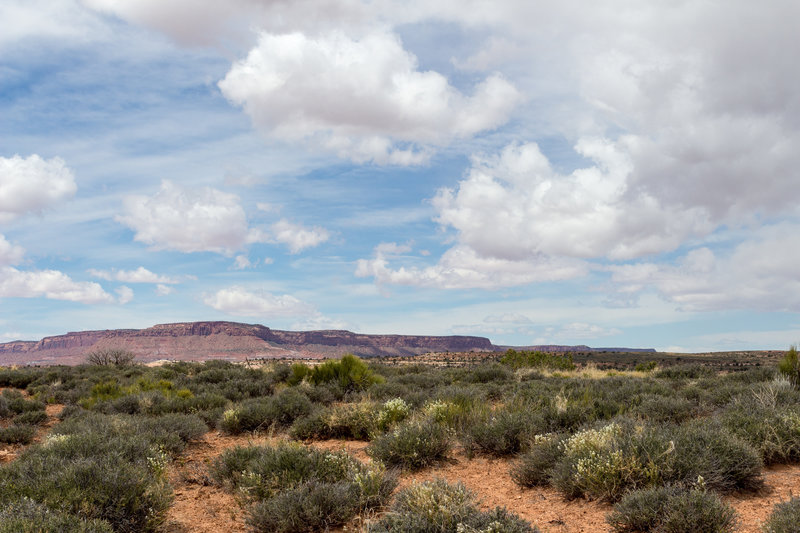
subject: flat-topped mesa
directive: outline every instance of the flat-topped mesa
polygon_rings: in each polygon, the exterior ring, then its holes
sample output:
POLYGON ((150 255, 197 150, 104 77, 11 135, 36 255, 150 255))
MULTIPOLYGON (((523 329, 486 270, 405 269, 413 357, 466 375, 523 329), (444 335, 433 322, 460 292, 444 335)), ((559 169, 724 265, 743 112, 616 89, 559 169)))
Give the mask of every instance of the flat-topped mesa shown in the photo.
POLYGON ((99 349, 125 349, 134 352, 139 360, 148 361, 163 359, 196 360, 220 358, 239 360, 251 358, 309 357, 314 358, 340 356, 349 352, 364 356, 414 355, 430 351, 448 352, 491 351, 496 349, 487 338, 468 336, 428 336, 359 334, 344 330, 329 330, 294 332, 271 329, 262 325, 220 321, 203 321, 162 324, 139 330, 131 329, 72 332, 63 335, 47 337, 39 341, 17 341, 0 345, 0 364, 76 364, 84 361, 87 353, 99 349))

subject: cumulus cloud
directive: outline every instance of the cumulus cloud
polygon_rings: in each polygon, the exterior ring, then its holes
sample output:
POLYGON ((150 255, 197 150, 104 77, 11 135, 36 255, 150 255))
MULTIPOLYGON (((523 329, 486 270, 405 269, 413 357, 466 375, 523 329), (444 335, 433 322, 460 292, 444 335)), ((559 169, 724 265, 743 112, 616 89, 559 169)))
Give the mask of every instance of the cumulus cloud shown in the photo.
POLYGON ((786 223, 760 230, 751 238, 744 240, 728 252, 717 253, 704 246, 693 249, 673 264, 647 262, 610 266, 612 281, 621 293, 634 296, 648 290, 656 290, 662 297, 677 304, 684 310, 701 311, 740 309, 777 310, 795 312, 800 311, 800 271, 796 268, 800 261, 800 250, 797 245, 798 225, 786 223))
POLYGON ((524 260, 513 260, 479 256, 472 248, 458 245, 445 252, 436 265, 421 267, 416 266, 392 268, 384 255, 377 253, 373 259, 358 259, 355 275, 359 277, 373 277, 376 283, 406 285, 450 289, 464 289, 471 288, 492 289, 527 284, 535 282, 563 280, 581 276, 588 271, 586 266, 582 261, 567 259, 556 259, 544 256, 534 257, 524 260))
POLYGON ((115 291, 118 295, 118 300, 120 304, 126 304, 133 300, 134 296, 134 291, 130 287, 124 286, 119 286, 115 291))
POLYGON ((398 38, 389 32, 371 32, 358 39, 354 39, 337 30, 313 37, 300 33, 276 34, 262 33, 257 46, 243 60, 236 62, 218 86, 231 102, 242 107, 258 128, 275 139, 309 141, 358 162, 405 165, 422 163, 430 156, 430 145, 441 145, 455 138, 466 137, 503 124, 520 98, 515 87, 499 75, 491 75, 476 86, 472 96, 466 96, 453 87, 441 73, 419 70, 416 57, 404 49, 398 38))
POLYGON ((99 284, 91 282, 76 282, 62 272, 53 270, 21 271, 10 266, 0 267, 0 298, 9 298, 13 297, 26 298, 44 297, 49 299, 73 301, 87 304, 114 303, 114 298, 104 290, 99 284))
POLYGON ((15 265, 22 261, 25 252, 23 248, 17 245, 15 245, 6 240, 4 235, 0 234, 0 266, 7 265, 15 265))
POLYGON ((124 214, 116 217, 117 221, 127 226, 135 232, 134 240, 150 245, 154 250, 175 250, 188 253, 208 251, 230 255, 254 240, 254 232, 249 228, 245 214, 237 196, 208 187, 189 189, 165 180, 154 196, 131 195, 124 198, 124 214))
POLYGON ((56 158, 45 160, 34 154, 26 158, 16 155, 9 158, 0 157, 0 222, 8 222, 26 213, 42 211, 74 196, 77 189, 73 174, 62 159, 56 158))
POLYGON ((521 260, 538 254, 586 258, 628 259, 673 249, 689 236, 704 234, 711 229, 705 212, 697 208, 666 209, 655 197, 630 190, 629 181, 632 169, 630 157, 616 145, 600 139, 581 141, 575 149, 595 164, 564 175, 555 171, 535 143, 508 145, 498 156, 473 158, 472 168, 456 189, 444 188, 432 201, 439 213, 437 219, 439 223, 458 232, 458 241, 483 255, 512 260, 521 260))
POLYGON ((289 247, 290 253, 296 254, 307 248, 314 247, 326 241, 330 238, 330 234, 326 229, 316 226, 307 228, 299 224, 293 223, 285 219, 281 219, 270 227, 274 238, 277 242, 284 243, 289 247))
MULTIPOLYGON (((155 250, 175 250, 186 253, 197 252, 215 252, 229 256, 253 243, 282 243, 287 245, 293 254, 326 241, 331 236, 326 229, 316 226, 308 228, 283 218, 272 225, 269 232, 249 226, 245 212, 236 195, 208 187, 193 189, 185 188, 164 179, 158 192, 154 196, 131 195, 124 198, 124 214, 114 217, 117 221, 131 228, 135 233, 134 239, 149 245, 155 250)), ((164 279, 144 271, 124 272, 130 278, 152 279, 157 283, 167 283, 164 279)), ((234 268, 242 268, 246 266, 241 258, 248 259, 241 253, 235 261, 234 268)), ((107 275, 118 279, 120 272, 112 273, 102 273, 101 277, 107 275)))
POLYGON ((155 290, 155 291, 158 296, 166 296, 175 292, 175 288, 171 286, 162 284, 157 284, 155 290))
POLYGON ((115 269, 109 270, 88 269, 88 273, 93 276, 110 281, 117 281, 129 283, 145 283, 168 284, 176 284, 181 282, 178 278, 156 274, 141 266, 134 270, 119 270, 115 269))
POLYGON ((290 295, 274 295, 268 292, 260 290, 249 290, 240 286, 233 286, 218 291, 214 294, 204 297, 205 304, 219 311, 236 316, 249 316, 267 318, 312 315, 318 312, 312 306, 290 295))

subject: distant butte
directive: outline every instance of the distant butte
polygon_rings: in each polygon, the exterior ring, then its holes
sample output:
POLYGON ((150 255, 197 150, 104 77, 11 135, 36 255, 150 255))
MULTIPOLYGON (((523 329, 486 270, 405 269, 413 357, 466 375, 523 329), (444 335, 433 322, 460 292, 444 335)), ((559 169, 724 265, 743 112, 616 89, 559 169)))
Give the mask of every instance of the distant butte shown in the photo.
MULTIPOLYGON (((139 361, 146 362, 161 360, 198 360, 221 359, 235 361, 258 358, 316 358, 337 357, 349 352, 364 357, 411 356, 429 352, 489 352, 503 350, 509 347, 494 346, 486 337, 463 336, 368 335, 342 330, 324 330, 299 332, 276 330, 261 325, 219 321, 163 324, 144 329, 128 329, 72 332, 35 341, 17 341, 0 344, 0 365, 61 364, 73 365, 83 363, 87 353, 97 349, 116 348, 129 350, 136 354, 139 361)), ((593 350, 587 347, 543 346, 523 348, 562 351, 573 349, 593 350)))

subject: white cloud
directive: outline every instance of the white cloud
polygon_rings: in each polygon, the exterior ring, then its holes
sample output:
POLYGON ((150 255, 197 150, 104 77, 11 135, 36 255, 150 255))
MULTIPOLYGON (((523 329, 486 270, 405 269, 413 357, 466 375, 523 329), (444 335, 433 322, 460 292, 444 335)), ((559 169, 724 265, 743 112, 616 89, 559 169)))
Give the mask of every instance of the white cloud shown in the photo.
POLYGON ((520 98, 516 89, 500 75, 493 75, 478 84, 472 96, 465 96, 449 84, 446 78, 435 71, 419 71, 416 57, 405 50, 397 37, 386 31, 368 33, 359 39, 353 39, 337 30, 313 37, 299 33, 279 34, 262 33, 257 46, 251 50, 246 59, 236 62, 218 86, 231 103, 242 107, 258 128, 273 138, 290 141, 306 141, 326 148, 357 162, 372 161, 381 164, 409 165, 423 163, 430 155, 430 147, 445 144, 455 138, 467 137, 503 124, 520 98))
POLYGON ((240 270, 247 269, 253 267, 253 265, 247 256, 243 255, 236 255, 234 262, 234 269, 240 270))
POLYGON ((134 291, 130 288, 126 286, 121 286, 114 290, 118 295, 118 300, 120 304, 126 304, 133 300, 134 296, 134 291))
POLYGON ((156 274, 141 266, 134 270, 121 270, 113 269, 109 271, 103 270, 90 269, 86 272, 93 276, 110 281, 118 281, 128 283, 146 283, 169 284, 177 284, 181 281, 177 278, 156 274))
POLYGON ((618 291, 634 296, 643 291, 654 289, 667 300, 678 304, 683 310, 696 311, 747 309, 800 312, 800 270, 796 269, 800 261, 800 248, 797 244, 800 227, 788 223, 762 229, 727 253, 716 254, 706 246, 693 249, 672 266, 648 262, 608 267, 618 291))
POLYGON ((464 289, 471 288, 492 289, 527 284, 535 282, 563 280, 582 276, 588 271, 586 265, 581 261, 566 259, 556 259, 543 256, 522 260, 512 260, 479 256, 473 249, 463 246, 455 246, 443 254, 438 264, 421 268, 416 266, 394 269, 390 268, 388 261, 383 255, 377 253, 375 258, 358 260, 355 275, 359 277, 373 277, 378 284, 393 284, 450 289, 464 289))
POLYGON ((499 315, 490 315, 485 317, 483 321, 485 323, 496 323, 519 324, 528 324, 532 323, 531 319, 526 316, 521 314, 511 313, 504 313, 499 315))
POLYGON ((298 322, 293 323, 290 327, 294 330, 306 331, 317 330, 345 330, 353 328, 345 321, 329 318, 318 312, 317 313, 298 322))
POLYGON ((0 35, 0 49, 13 46, 26 39, 57 39, 62 43, 70 41, 89 41, 105 34, 107 30, 97 21, 97 17, 88 12, 72 0, 4 0, 0 5, 0 18, 3 22, 4 30, 0 35))
POLYGON ((164 180, 155 196, 130 195, 124 198, 124 214, 114 218, 135 232, 134 239, 149 245, 156 250, 175 250, 188 253, 208 251, 230 255, 258 238, 248 226, 245 214, 237 196, 207 187, 188 189, 164 180))
POLYGON ((27 298, 44 297, 49 299, 75 301, 87 304, 108 303, 113 303, 114 299, 110 294, 106 293, 99 284, 91 282, 76 282, 64 273, 53 270, 23 271, 8 267, 0 267, 0 298, 10 298, 14 297, 27 298))
POLYGON ((15 265, 21 262, 24 256, 25 251, 22 247, 13 244, 6 240, 4 235, 0 234, 0 266, 9 265, 15 265))
POLYGON ((673 249, 687 237, 709 232, 710 227, 703 212, 696 209, 665 209, 656 198, 630 190, 628 182, 632 168, 628 155, 617 146, 602 140, 583 140, 575 147, 578 152, 594 161, 595 165, 577 170, 568 175, 562 175, 553 170, 549 162, 534 143, 507 146, 499 156, 484 158, 474 157, 472 169, 455 190, 447 188, 440 190, 433 202, 439 213, 437 221, 444 226, 457 229, 459 242, 486 256, 514 260, 525 259, 539 254, 586 258, 607 257, 613 259, 627 259, 673 249))
POLYGON ((620 335, 622 331, 616 328, 606 328, 595 324, 591 324, 583 322, 572 322, 562 326, 545 328, 544 337, 550 339, 555 339, 560 341, 578 339, 595 339, 610 336, 620 335))
POLYGON ((215 294, 204 297, 205 304, 219 311, 236 316, 252 316, 266 318, 312 315, 318 312, 313 307, 290 295, 274 295, 268 292, 259 290, 251 290, 238 286, 234 286, 219 290, 215 294))
POLYGON ((286 219, 281 219, 270 227, 275 240, 288 246, 291 253, 296 254, 305 249, 317 246, 329 239, 330 235, 326 229, 316 226, 309 228, 291 222, 286 219))
POLYGON ((45 160, 34 154, 26 158, 16 155, 9 158, 0 157, 0 223, 10 221, 26 213, 42 211, 74 196, 77 189, 73 174, 62 159, 56 158, 45 160))
POLYGON ((155 291, 158 296, 166 296, 175 292, 175 288, 174 287, 162 284, 157 284, 155 291))

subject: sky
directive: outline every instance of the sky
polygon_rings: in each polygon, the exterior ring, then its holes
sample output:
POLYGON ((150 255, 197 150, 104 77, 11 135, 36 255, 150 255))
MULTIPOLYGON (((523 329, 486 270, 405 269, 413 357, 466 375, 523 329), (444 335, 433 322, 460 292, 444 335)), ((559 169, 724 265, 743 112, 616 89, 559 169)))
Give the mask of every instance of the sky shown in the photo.
POLYGON ((579 344, 685 351, 784 349, 800 340, 800 74, 798 68, 800 3, 793 0, 674 1, 636 0, 538 2, 515 0, 2 0, 0 41, 0 342, 94 329, 143 328, 170 321, 231 320, 290 330, 345 329, 364 333, 486 336, 498 345, 579 344))

